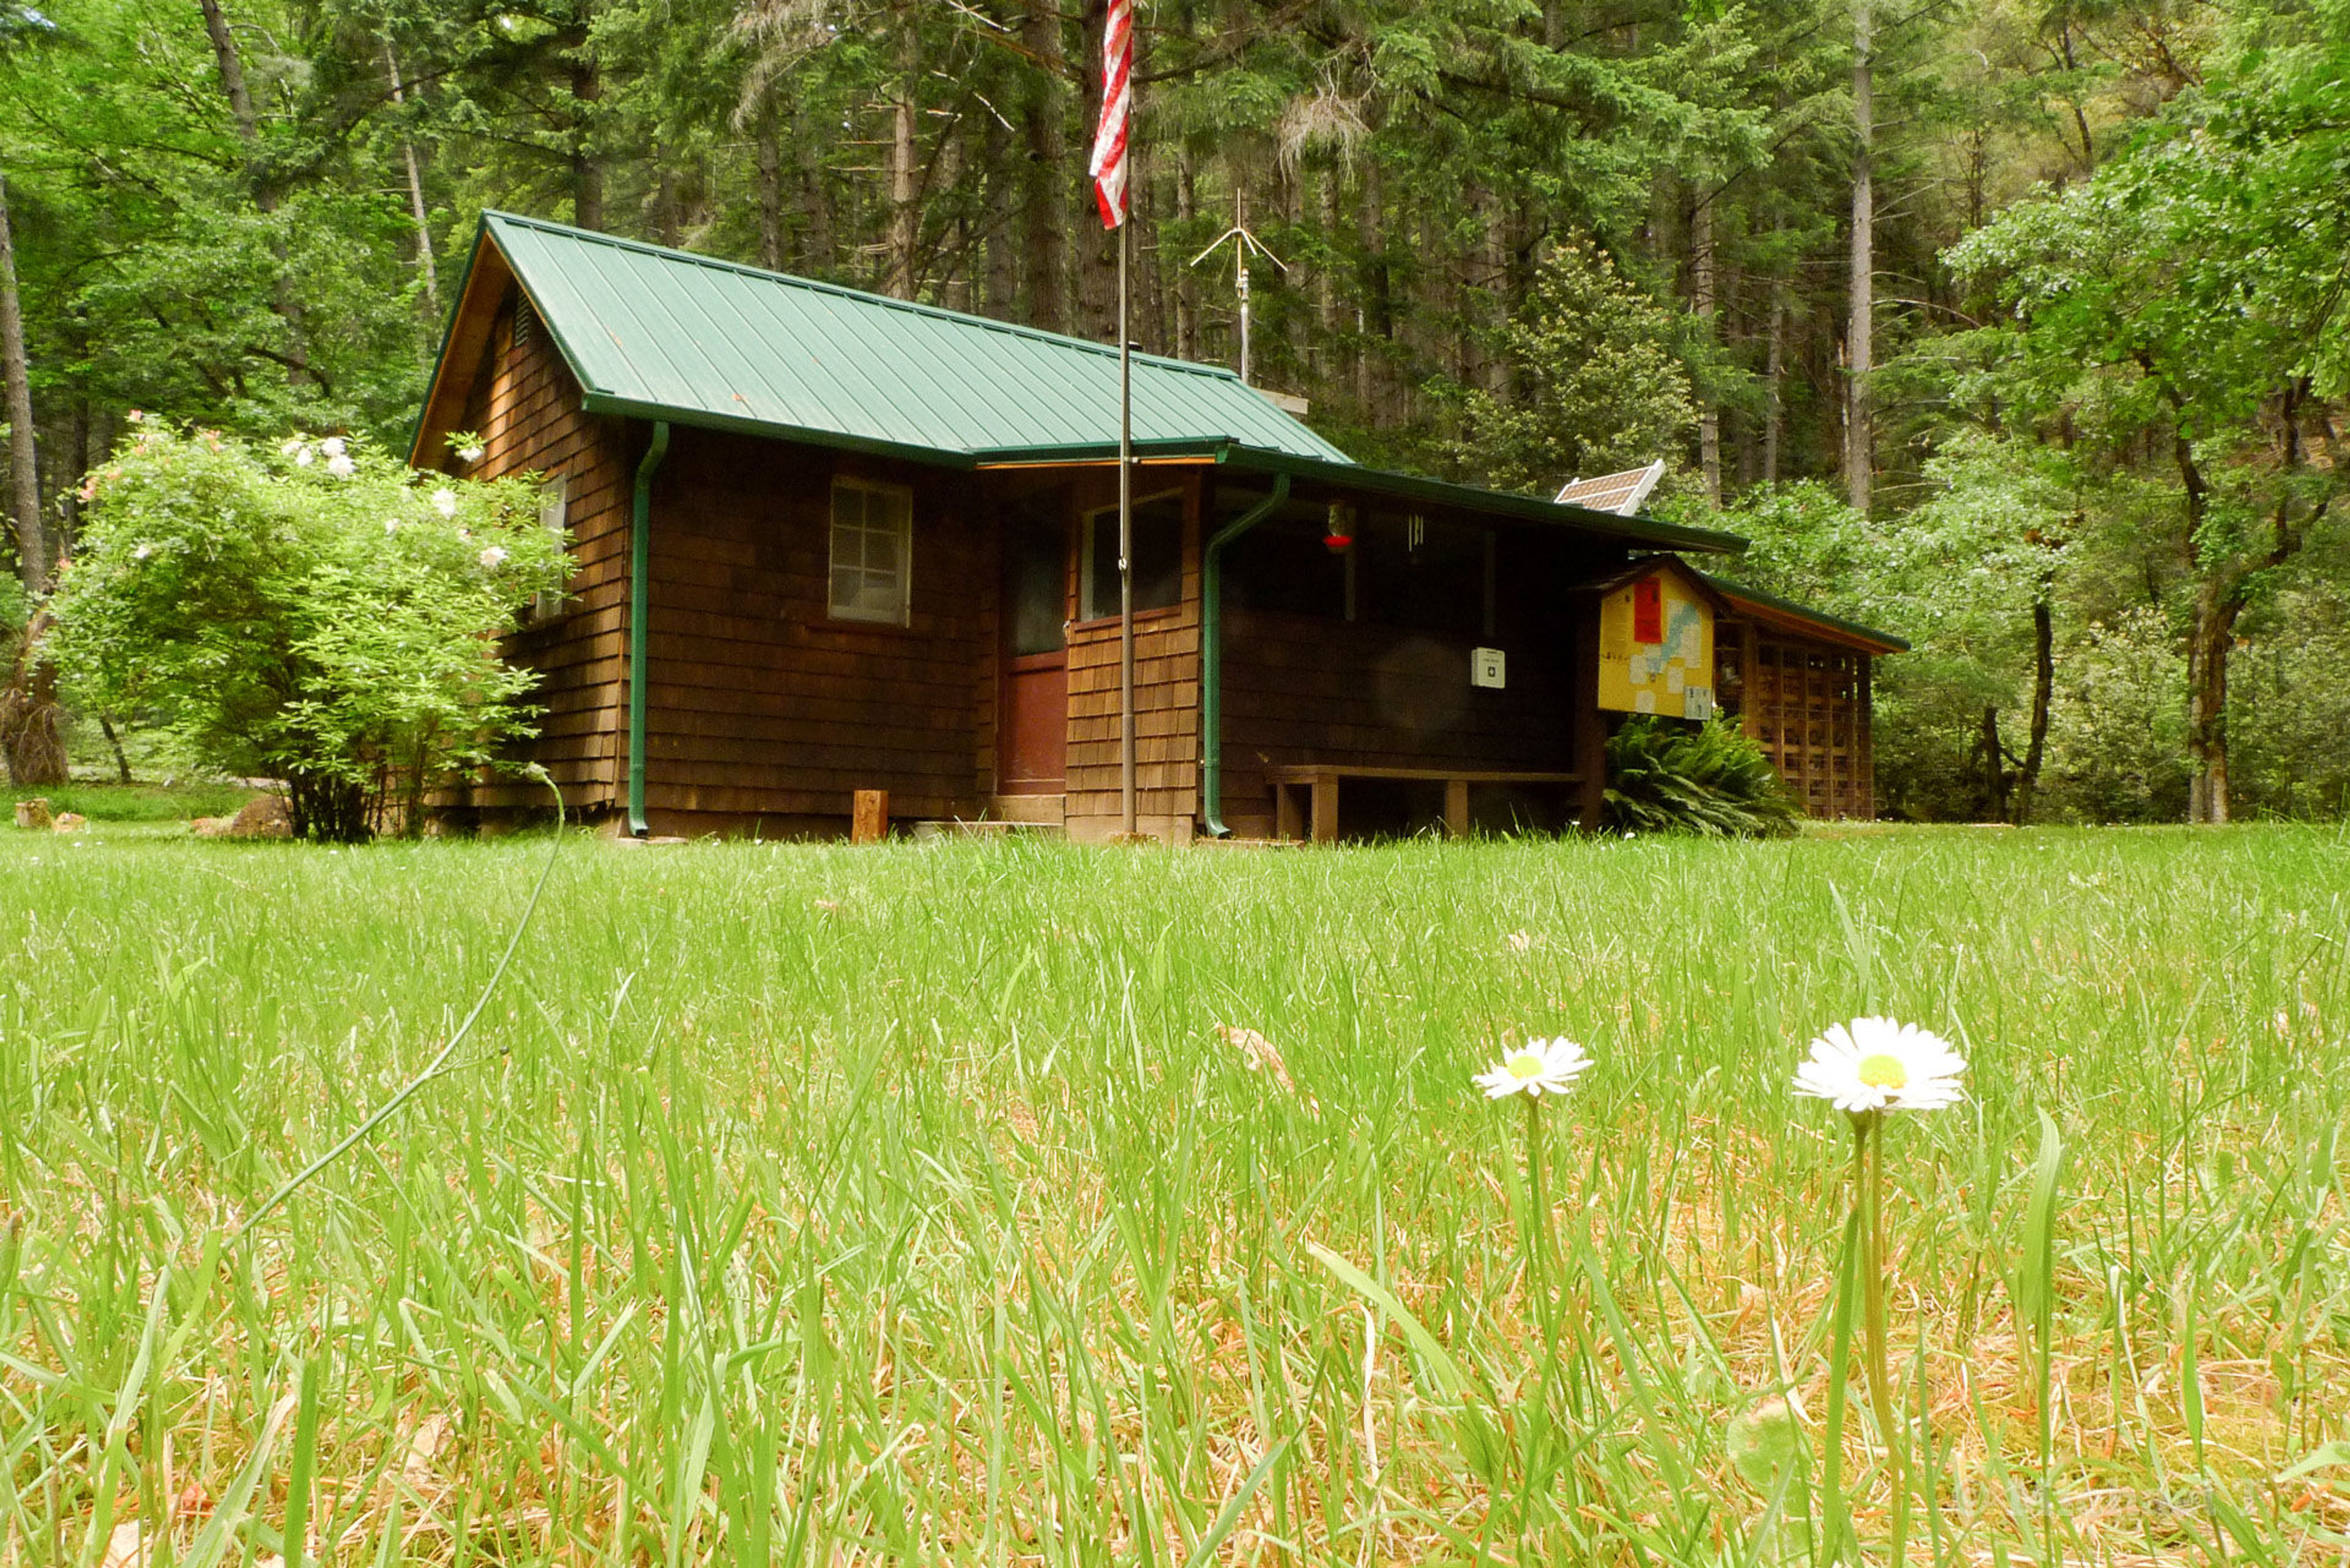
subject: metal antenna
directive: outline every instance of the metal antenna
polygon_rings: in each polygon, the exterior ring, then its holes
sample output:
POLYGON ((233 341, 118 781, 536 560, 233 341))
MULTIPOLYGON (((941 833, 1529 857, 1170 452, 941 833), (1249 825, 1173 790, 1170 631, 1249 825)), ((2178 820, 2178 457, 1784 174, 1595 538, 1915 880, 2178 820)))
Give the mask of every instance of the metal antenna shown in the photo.
POLYGON ((1245 192, 1236 192, 1236 223, 1191 261, 1195 267, 1212 255, 1228 242, 1234 242, 1236 286, 1239 320, 1239 371, 1243 383, 1250 383, 1251 320, 1249 256, 1252 251, 1270 261, 1277 269, 1286 272, 1286 265, 1256 238, 1245 223, 1245 192))

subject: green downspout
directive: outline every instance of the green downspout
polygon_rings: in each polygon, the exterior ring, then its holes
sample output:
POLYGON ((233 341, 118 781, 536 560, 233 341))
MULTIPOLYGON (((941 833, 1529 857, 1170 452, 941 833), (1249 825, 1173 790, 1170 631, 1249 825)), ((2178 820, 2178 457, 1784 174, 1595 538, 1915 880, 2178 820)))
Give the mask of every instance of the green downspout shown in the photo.
POLYGON ((645 837, 650 833, 645 806, 648 691, 650 588, 649 579, 650 494, 653 479, 668 451, 671 428, 667 421, 653 421, 650 444, 638 469, 635 482, 631 530, 630 605, 629 623, 629 724, 627 799, 628 826, 631 836, 645 837))
POLYGON ((1276 474, 1269 495, 1210 537, 1203 551, 1201 693, 1202 755, 1201 790, 1202 823, 1210 837, 1229 837, 1231 831, 1222 820, 1221 648, 1221 599, 1222 556, 1226 547, 1283 504, 1290 493, 1290 475, 1276 474))

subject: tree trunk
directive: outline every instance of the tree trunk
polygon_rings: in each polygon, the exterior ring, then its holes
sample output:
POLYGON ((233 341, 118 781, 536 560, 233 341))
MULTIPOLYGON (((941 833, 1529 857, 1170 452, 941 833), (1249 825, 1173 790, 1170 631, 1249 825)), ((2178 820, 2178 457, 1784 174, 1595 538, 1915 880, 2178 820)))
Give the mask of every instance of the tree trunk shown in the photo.
POLYGON ((368 808, 368 792, 363 785, 328 776, 294 774, 287 780, 289 815, 293 836, 320 843, 343 845, 365 843, 373 836, 368 808))
POLYGON ((577 109, 571 134, 570 172, 576 225, 598 232, 604 228, 604 173, 602 161, 595 146, 597 108, 602 97, 602 84, 592 42, 583 35, 573 52, 570 71, 570 91, 577 109))
POLYGON ((1853 89, 1856 138, 1851 217, 1847 389, 1844 457, 1848 501, 1855 510, 1865 513, 1870 508, 1873 471, 1872 405, 1869 380, 1873 366, 1873 130, 1871 0, 1855 0, 1853 89))
MULTIPOLYGON (((413 139, 403 134, 401 144, 412 219, 417 235, 417 262, 421 274, 429 313, 437 317, 439 314, 436 264, 428 209, 422 185, 420 158, 413 139)), ((394 105, 404 106, 406 101, 404 86, 394 51, 387 41, 384 51, 394 105)))
MULTIPOLYGON (((1198 280, 1188 255, 1172 258, 1177 263, 1174 277, 1175 333, 1174 351, 1179 358, 1194 360, 1200 357, 1199 339, 1200 307, 1198 280)), ((1190 150, 1179 143, 1176 149, 1176 219, 1183 233, 1192 234, 1191 221, 1197 216, 1195 172, 1190 150)))
POLYGON ((117 763, 119 783, 125 786, 131 785, 135 780, 122 743, 109 716, 100 712, 99 719, 100 730, 111 751, 117 763))
MULTIPOLYGON (((1716 273, 1711 206, 1712 193, 1700 188, 1692 213, 1690 230, 1690 252, 1693 305, 1704 342, 1709 350, 1713 347, 1716 324, 1716 273)), ((1717 401, 1709 387, 1696 389, 1700 419, 1700 465, 1705 493, 1711 504, 1719 508, 1722 495, 1720 411, 1717 401)))
POLYGON ((2208 577, 2198 587, 2189 633, 2189 743, 2196 766, 2190 780, 2189 821, 2222 825, 2230 820, 2228 739, 2226 729, 2228 661, 2241 601, 2219 577, 2208 577))
POLYGON ((802 115, 795 117, 798 121, 794 140, 796 149, 800 207, 806 222, 805 239, 799 249, 797 267, 819 278, 830 273, 837 264, 837 246, 831 194, 818 154, 822 142, 802 115))
POLYGON ((1039 63, 1039 80, 1024 97, 1023 125, 1026 151, 1024 249, 1028 283, 1027 321, 1048 330, 1064 330, 1068 323, 1069 265, 1065 192, 1067 166, 1064 94, 1061 89, 1062 31, 1059 10, 1045 0, 1029 0, 1022 22, 1022 44, 1039 63))
MULTIPOLYGON (((199 0, 225 97, 248 158, 247 182, 255 207, 265 216, 276 214, 281 203, 276 176, 264 164, 258 118, 242 69, 241 54, 218 0, 199 0)), ((280 264, 273 288, 273 308, 287 327, 292 349, 291 363, 286 368, 289 386, 299 387, 311 379, 304 368, 305 351, 304 313, 295 290, 282 235, 273 235, 271 244, 280 264)))
POLYGON ((1784 280, 1775 276, 1771 281, 1767 335, 1762 462, 1762 480, 1767 484, 1773 484, 1779 480, 1783 408, 1782 389, 1784 377, 1787 312, 1784 280))
POLYGON ((983 153, 988 196, 988 217, 983 242, 984 266, 981 275, 982 312, 998 319, 1019 320, 1019 250, 1015 240, 1023 185, 1012 149, 1013 132, 1001 117, 992 114, 984 119, 983 153))
POLYGON ((2038 780, 2043 765, 2053 693, 2054 674, 2052 604, 2043 597, 2033 606, 2034 660, 2034 675, 2027 752, 2015 777, 2012 821, 2019 826, 2028 825, 2032 815, 2038 780))
POLYGON ((1361 271, 1355 293, 1358 303, 1357 399, 1365 423, 1376 423, 1384 418, 1385 347, 1393 337, 1394 326, 1390 296, 1391 280, 1386 255, 1383 180, 1378 159, 1367 154, 1362 163, 1362 193, 1357 205, 1357 238, 1361 257, 1361 271))
POLYGON ((0 685, 0 747, 12 784, 20 787, 43 787, 66 784, 68 777, 63 738, 62 714, 56 701, 55 668, 40 658, 40 643, 51 622, 46 612, 36 612, 24 632, 13 639, 5 685, 0 685))
POLYGON ((34 418, 29 391, 29 372, 5 175, 0 175, 0 379, 5 379, 11 473, 10 516, 16 535, 18 571, 28 591, 36 596, 45 592, 53 568, 47 530, 40 504, 34 418))
POLYGON ((919 201, 920 163, 917 133, 920 37, 916 12, 910 5, 900 5, 896 41, 897 75, 891 88, 891 130, 888 164, 890 207, 885 291, 896 298, 911 300, 915 294, 920 214, 919 201))
MULTIPOLYGON (((257 119, 242 69, 240 53, 217 0, 199 0, 215 56, 224 92, 230 105, 241 138, 251 150, 259 141, 257 119)), ((264 210, 274 210, 274 199, 264 210)))
POLYGON ((754 131, 761 265, 772 271, 785 268, 782 156, 776 109, 771 95, 763 99, 754 131))
POLYGON ((1984 790, 1984 820, 1998 822, 2010 821, 2010 780, 2003 745, 1999 732, 1997 706, 1985 705, 1976 750, 1984 790))

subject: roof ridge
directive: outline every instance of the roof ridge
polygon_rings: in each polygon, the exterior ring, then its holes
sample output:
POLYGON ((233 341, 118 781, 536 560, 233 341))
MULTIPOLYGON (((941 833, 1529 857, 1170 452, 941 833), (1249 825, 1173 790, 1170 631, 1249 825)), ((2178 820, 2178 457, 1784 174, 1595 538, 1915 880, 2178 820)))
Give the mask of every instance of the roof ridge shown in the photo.
MULTIPOLYGON (((554 234, 761 280, 770 281, 924 317, 968 326, 1115 358, 1118 348, 1074 336, 888 296, 688 251, 486 207, 480 215, 485 226, 494 222, 554 234)), ((1139 351, 1132 358, 1161 368, 1230 382, 1258 391, 1229 368, 1139 351)))

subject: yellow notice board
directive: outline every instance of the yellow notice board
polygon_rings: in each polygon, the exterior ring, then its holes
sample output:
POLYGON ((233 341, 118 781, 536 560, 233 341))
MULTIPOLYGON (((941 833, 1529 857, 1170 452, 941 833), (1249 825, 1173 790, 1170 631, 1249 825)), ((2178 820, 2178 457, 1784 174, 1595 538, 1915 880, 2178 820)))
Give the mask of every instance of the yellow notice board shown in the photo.
POLYGON ((1661 567, 1607 595, 1600 606, 1598 706, 1605 710, 1700 719, 1713 716, 1714 616, 1711 604, 1677 572, 1661 567))

